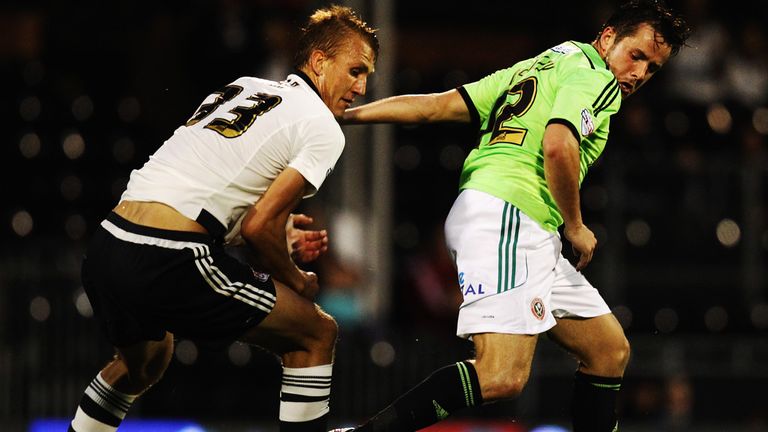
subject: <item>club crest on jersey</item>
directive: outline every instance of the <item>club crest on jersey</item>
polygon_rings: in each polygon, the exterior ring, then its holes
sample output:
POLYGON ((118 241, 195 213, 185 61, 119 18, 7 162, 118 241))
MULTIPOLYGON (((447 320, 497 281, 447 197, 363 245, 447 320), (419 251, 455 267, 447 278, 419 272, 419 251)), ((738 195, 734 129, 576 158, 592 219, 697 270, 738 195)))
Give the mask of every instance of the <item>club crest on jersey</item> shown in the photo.
POLYGON ((587 136, 592 134, 595 130, 594 120, 589 110, 585 108, 581 112, 581 132, 582 136, 587 136))
POLYGON ((253 274, 256 278, 258 280, 261 282, 265 282, 269 279, 270 275, 271 274, 260 272, 253 270, 253 274))
POLYGON ((459 283, 460 289, 463 295, 463 296, 478 295, 482 295, 486 294, 483 287, 482 283, 478 283, 473 285, 473 283, 465 284, 464 276, 464 272, 459 272, 459 283))
POLYGON ((531 311, 536 318, 540 321, 544 319, 546 313, 544 304, 541 299, 537 297, 532 300, 531 305, 531 311))

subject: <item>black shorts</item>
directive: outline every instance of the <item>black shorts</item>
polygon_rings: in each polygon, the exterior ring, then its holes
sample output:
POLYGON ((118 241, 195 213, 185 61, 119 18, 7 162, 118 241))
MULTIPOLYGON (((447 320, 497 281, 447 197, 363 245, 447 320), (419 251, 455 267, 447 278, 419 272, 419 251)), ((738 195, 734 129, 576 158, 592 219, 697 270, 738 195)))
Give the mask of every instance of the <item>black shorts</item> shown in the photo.
POLYGON ((225 252, 222 246, 215 244, 209 235, 158 229, 135 225, 112 212, 94 234, 83 262, 82 274, 83 284, 95 314, 113 346, 121 347, 147 340, 163 340, 167 330, 179 336, 203 341, 218 342, 235 339, 254 326, 258 325, 271 311, 276 301, 275 286, 269 275, 252 271, 251 268, 225 252))

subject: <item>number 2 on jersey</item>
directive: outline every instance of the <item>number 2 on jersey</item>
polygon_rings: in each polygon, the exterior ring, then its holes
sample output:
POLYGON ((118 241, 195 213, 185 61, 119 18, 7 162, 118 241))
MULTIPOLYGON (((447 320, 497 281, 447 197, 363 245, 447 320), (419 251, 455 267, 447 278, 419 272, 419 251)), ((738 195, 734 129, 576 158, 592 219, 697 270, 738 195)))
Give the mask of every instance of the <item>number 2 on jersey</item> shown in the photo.
MULTIPOLYGON (((213 130, 226 138, 234 138, 240 136, 252 125, 256 118, 262 115, 281 103, 283 99, 279 96, 266 94, 267 93, 257 93, 246 98, 247 101, 255 102, 255 104, 248 106, 237 106, 228 112, 237 116, 232 120, 216 117, 203 127, 213 130)), ((227 85, 221 90, 214 93, 216 97, 213 102, 202 105, 192 117, 187 121, 186 126, 191 126, 199 122, 207 117, 224 103, 231 100, 241 93, 243 89, 241 86, 233 85, 227 85)))
POLYGON ((500 143, 509 143, 517 145, 522 145, 528 130, 524 128, 505 126, 505 123, 516 117, 521 117, 530 109, 536 96, 537 90, 537 81, 535 77, 531 77, 519 82, 509 89, 503 97, 518 94, 519 98, 513 103, 506 103, 495 117, 491 138, 487 145, 492 145, 500 143))

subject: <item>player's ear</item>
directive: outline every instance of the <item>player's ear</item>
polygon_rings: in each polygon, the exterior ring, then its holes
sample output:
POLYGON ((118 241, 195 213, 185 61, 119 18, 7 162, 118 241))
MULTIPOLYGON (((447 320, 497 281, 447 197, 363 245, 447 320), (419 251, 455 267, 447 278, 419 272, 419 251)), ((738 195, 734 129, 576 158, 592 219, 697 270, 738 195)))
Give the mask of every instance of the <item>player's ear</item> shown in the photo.
POLYGON ((602 55, 609 50, 615 42, 616 36, 616 32, 615 28, 611 26, 606 26, 601 32, 598 38, 598 46, 602 55))
POLYGON ((313 73, 317 76, 322 75, 326 62, 327 58, 328 58, 324 52, 318 49, 314 49, 310 54, 308 63, 309 67, 313 73))

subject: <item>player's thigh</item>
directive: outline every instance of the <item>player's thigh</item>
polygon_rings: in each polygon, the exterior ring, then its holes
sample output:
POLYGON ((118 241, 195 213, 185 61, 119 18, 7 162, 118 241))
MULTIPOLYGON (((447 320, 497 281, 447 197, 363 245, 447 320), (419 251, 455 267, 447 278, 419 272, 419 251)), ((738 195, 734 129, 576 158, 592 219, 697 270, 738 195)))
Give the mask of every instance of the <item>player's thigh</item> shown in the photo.
POLYGON ((483 393, 484 398, 491 399, 514 396, 521 391, 528 379, 537 341, 539 335, 489 333, 473 335, 472 339, 476 350, 475 366, 483 393))
POLYGON ((271 312, 256 326, 252 328, 240 337, 241 341, 259 345, 281 353, 299 349, 308 349, 317 344, 323 345, 336 338, 336 324, 332 317, 314 303, 301 296, 281 282, 274 281, 276 296, 275 304, 271 312))
POLYGON ((549 330, 548 334, 550 338, 572 354, 582 363, 586 373, 608 376, 621 376, 629 358, 629 343, 619 322, 611 312, 597 317, 587 318, 558 318, 556 326, 549 330))

